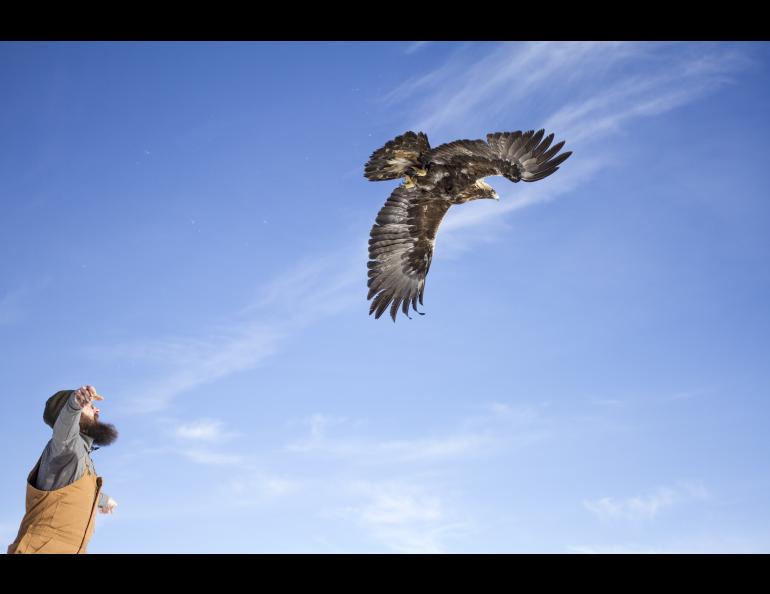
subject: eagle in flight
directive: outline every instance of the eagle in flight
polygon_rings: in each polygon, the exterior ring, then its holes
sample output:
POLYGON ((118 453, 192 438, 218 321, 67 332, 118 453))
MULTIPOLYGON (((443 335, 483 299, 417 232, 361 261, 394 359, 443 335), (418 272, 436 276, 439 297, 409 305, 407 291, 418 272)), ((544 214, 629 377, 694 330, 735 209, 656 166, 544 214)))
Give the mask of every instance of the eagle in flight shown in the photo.
POLYGON ((369 238, 368 287, 368 300, 372 300, 369 314, 379 318, 389 306, 394 323, 400 306, 407 318, 410 304, 417 313, 417 300, 422 306, 425 280, 430 267, 437 231, 442 220, 450 206, 478 199, 499 199, 494 189, 484 181, 484 177, 500 175, 513 182, 534 182, 552 175, 572 152, 559 153, 564 141, 551 146, 554 135, 545 136, 542 130, 489 133, 486 140, 457 140, 431 149, 426 134, 409 131, 395 138, 373 153, 365 166, 365 177, 372 181, 404 178, 404 182, 394 190, 378 214, 369 238))

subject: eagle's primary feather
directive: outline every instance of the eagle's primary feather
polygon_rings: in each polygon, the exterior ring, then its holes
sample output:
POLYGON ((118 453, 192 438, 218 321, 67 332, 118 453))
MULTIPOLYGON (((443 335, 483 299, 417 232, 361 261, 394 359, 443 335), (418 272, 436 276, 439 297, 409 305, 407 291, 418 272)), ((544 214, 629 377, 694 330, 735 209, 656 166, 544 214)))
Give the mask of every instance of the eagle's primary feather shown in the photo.
POLYGON ((390 314, 395 322, 399 307, 407 317, 410 305, 417 312, 417 302, 423 303, 425 279, 430 267, 438 227, 450 206, 477 199, 498 197, 493 189, 482 180, 488 176, 501 175, 514 182, 533 182, 552 175, 572 152, 559 153, 564 141, 551 146, 554 134, 545 137, 542 131, 488 133, 487 140, 458 140, 431 149, 426 134, 409 131, 391 141, 373 153, 365 167, 365 176, 372 181, 405 178, 404 183, 395 189, 379 212, 370 234, 368 272, 368 299, 373 300, 369 312, 379 318, 390 306, 390 314))

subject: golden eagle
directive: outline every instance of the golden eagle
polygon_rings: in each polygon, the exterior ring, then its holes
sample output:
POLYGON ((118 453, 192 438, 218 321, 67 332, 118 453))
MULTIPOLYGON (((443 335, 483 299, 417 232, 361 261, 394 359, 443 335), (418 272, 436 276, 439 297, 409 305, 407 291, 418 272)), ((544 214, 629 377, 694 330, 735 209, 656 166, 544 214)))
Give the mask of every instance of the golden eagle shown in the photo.
POLYGON ((373 153, 365 167, 365 177, 372 181, 404 178, 404 182, 394 190, 378 214, 370 234, 368 272, 368 299, 373 299, 369 313, 379 318, 390 304, 390 314, 395 322, 399 307, 408 318, 409 303, 418 314, 417 300, 422 306, 425 280, 430 267, 438 227, 450 206, 484 198, 498 199, 496 192, 482 179, 488 176, 501 175, 513 182, 533 182, 552 175, 572 152, 559 153, 564 141, 551 146, 554 135, 545 136, 542 130, 489 133, 486 140, 458 140, 431 149, 426 134, 409 131, 395 138, 373 153))

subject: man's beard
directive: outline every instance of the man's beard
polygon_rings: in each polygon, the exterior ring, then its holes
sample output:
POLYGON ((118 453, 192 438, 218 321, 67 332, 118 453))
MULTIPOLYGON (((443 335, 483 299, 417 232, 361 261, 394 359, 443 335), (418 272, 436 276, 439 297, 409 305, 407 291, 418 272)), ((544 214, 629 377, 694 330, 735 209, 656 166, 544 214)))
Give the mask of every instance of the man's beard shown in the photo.
POLYGON ((89 419, 81 414, 80 425, 80 432, 85 435, 93 438, 93 444, 100 446, 107 446, 113 443, 118 438, 118 432, 114 425, 100 422, 96 419, 89 419))

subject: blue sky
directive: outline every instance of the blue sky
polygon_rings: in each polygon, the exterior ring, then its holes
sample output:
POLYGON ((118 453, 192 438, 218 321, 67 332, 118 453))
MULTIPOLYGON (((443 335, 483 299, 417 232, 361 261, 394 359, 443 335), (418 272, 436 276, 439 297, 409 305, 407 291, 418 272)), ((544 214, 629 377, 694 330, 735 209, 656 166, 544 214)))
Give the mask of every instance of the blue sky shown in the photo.
POLYGON ((119 442, 93 454, 107 491, 120 504, 115 516, 100 517, 89 552, 770 552, 770 387, 769 154, 770 46, 766 43, 298 43, 5 43, 0 43, 0 336, 0 371, 4 380, 3 444, 0 535, 10 544, 23 514, 24 480, 51 435, 41 417, 45 399, 57 390, 92 383, 105 397, 102 416, 121 430, 119 442), (366 243, 374 217, 397 182, 368 183, 362 169, 371 152, 407 129, 426 131, 433 146, 459 138, 483 138, 486 132, 544 128, 575 153, 555 175, 530 185, 489 178, 502 199, 453 207, 441 227, 425 292, 424 317, 373 320, 366 299, 366 243))

